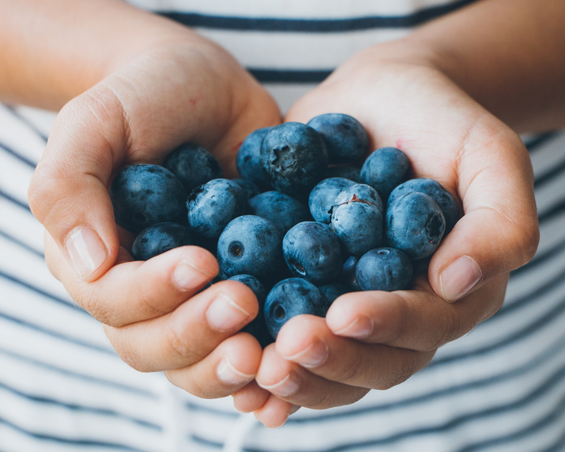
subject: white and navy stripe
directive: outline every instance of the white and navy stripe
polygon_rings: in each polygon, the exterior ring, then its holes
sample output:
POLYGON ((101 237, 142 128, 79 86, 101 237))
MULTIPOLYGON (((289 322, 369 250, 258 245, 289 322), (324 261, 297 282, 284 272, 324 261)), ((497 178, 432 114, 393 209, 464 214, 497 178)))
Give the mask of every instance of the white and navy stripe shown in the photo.
MULTIPOLYGON (((26 198, 27 186, 43 148, 54 116, 38 110, 0 106, 0 452, 69 451, 219 451, 239 426, 240 415, 233 410, 230 399, 201 400, 177 391, 159 374, 140 374, 128 368, 114 353, 97 321, 73 303, 61 285, 50 276, 44 262, 42 228, 31 214, 26 198)), ((504 308, 465 337, 441 348, 431 364, 404 384, 384 392, 374 391, 355 405, 325 411, 302 410, 290 418, 285 427, 271 432, 257 424, 247 436, 242 449, 251 452, 300 451, 401 451, 468 452, 472 451, 565 452, 565 199, 565 133, 549 133, 526 139, 536 175, 535 186, 541 229, 540 249, 532 262, 511 274, 504 308)), ((132 2, 191 26, 226 47, 269 88, 284 109, 323 78, 353 52, 367 45, 403 36, 414 26, 466 5, 472 1, 381 1, 302 0, 233 2, 228 0, 209 2, 140 0, 132 2)))

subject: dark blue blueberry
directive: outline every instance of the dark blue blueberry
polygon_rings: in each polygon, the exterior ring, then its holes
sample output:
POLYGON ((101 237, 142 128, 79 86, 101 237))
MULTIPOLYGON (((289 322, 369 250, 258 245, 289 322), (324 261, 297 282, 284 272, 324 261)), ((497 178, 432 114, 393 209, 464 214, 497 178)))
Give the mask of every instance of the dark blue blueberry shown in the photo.
POLYGON ((239 274, 248 274, 260 278, 266 277, 274 273, 278 273, 283 265, 282 251, 281 247, 282 233, 272 222, 258 216, 250 215, 244 215, 233 220, 226 227, 219 238, 217 250, 217 255, 221 273, 229 277, 239 274))
POLYGON ((369 185, 361 184, 356 184, 342 190, 335 200, 331 217, 331 226, 338 236, 346 254, 359 257, 368 251, 380 245, 383 234, 383 227, 384 211, 383 204, 377 191, 369 185))
POLYGON ((301 278, 289 278, 277 283, 268 294, 265 305, 265 318, 267 326, 272 337, 276 338, 282 326, 292 317, 303 314, 308 314, 325 317, 330 304, 327 299, 316 286, 301 278))
POLYGON ((205 249, 215 256, 216 256, 217 252, 217 246, 218 238, 207 238, 193 232, 193 238, 195 242, 195 245, 205 249))
POLYGON ((394 203, 388 205, 386 216, 386 236, 388 245, 403 251, 413 260, 425 258, 433 254, 438 247, 445 232, 445 221, 442 211, 433 199, 424 193, 413 192, 396 199, 394 203))
POLYGON ((251 289, 255 295, 260 305, 264 305, 265 300, 267 295, 267 291, 261 282, 255 277, 251 275, 245 274, 239 274, 228 278, 231 280, 241 282, 251 289))
POLYGON ((353 117, 345 114, 337 113, 330 113, 317 116, 310 120, 307 124, 318 132, 322 137, 326 145, 330 164, 335 164, 352 162, 364 156, 367 151, 369 140, 367 132, 363 125, 353 117))
POLYGON ((350 256, 345 262, 342 268, 341 273, 339 277, 340 282, 348 287, 352 291, 358 291, 362 290, 359 285, 356 278, 356 266, 359 259, 354 256, 350 256))
POLYGON ((189 197, 187 202, 188 212, 188 220, 190 228, 206 238, 214 238, 219 237, 221 233, 228 223, 235 218, 244 214, 246 210, 246 195, 244 190, 236 183, 230 180, 224 179, 214 179, 199 187, 193 190, 189 197))
POLYGON ((267 328, 264 313, 264 308, 267 292, 264 286, 258 279, 251 275, 242 275, 244 274, 234 276, 228 279, 243 283, 253 291, 258 301, 259 307, 259 311, 256 317, 242 329, 243 332, 247 332, 255 337, 263 348, 274 341, 273 340, 267 328))
POLYGON ((407 288, 412 278, 412 264, 408 256, 398 249, 392 248, 378 248, 365 253, 359 260, 356 267, 356 278, 363 291, 373 290, 390 291, 402 290, 407 288))
POLYGON ((236 166, 241 178, 251 181, 264 190, 270 186, 262 169, 261 158, 261 144, 265 135, 270 131, 271 127, 256 129, 244 140, 237 154, 236 161, 236 166))
POLYGON ((410 163, 407 156, 401 150, 391 147, 385 147, 376 150, 369 156, 361 168, 360 181, 371 186, 377 190, 383 201, 386 203, 389 195, 394 188, 403 182, 410 167, 410 163))
POLYGON ((283 240, 283 254, 288 267, 294 275, 303 278, 316 285, 323 285, 332 282, 340 273, 343 264, 339 240, 336 234, 325 224, 314 222, 301 222, 288 231, 283 240))
POLYGON ((139 232, 151 225, 164 222, 176 222, 186 215, 186 191, 175 175, 165 168, 155 165, 138 164, 124 167, 116 176, 111 185, 109 193, 113 205, 116 222, 130 231, 139 232))
POLYGON ((150 226, 139 233, 132 245, 132 255, 135 260, 147 260, 174 248, 191 245, 196 245, 193 235, 188 228, 179 224, 170 222, 166 222, 150 226))
POLYGON ((323 223, 329 224, 331 220, 331 210, 334 205, 335 199, 344 188, 354 185, 354 182, 348 179, 337 177, 333 177, 322 180, 314 187, 310 193, 308 203, 310 212, 315 221, 323 223))
POLYGON ((195 188, 213 179, 222 178, 222 171, 217 161, 211 153, 203 147, 191 143, 187 143, 178 147, 170 153, 165 161, 164 166, 177 176, 189 194, 195 188))
POLYGON ((320 291, 324 294, 330 304, 330 305, 339 297, 344 294, 351 292, 349 288, 343 284, 337 283, 330 284, 318 287, 320 291))
POLYGON ((304 196, 323 178, 328 166, 328 160, 326 147, 322 138, 315 130, 304 124, 293 122, 288 122, 272 128, 263 139, 261 147, 261 161, 263 170, 269 183, 275 190, 292 195, 304 196))
POLYGON ((459 219, 459 207, 455 197, 438 182, 432 179, 424 178, 410 179, 396 187, 391 193, 388 200, 389 203, 393 203, 398 198, 410 192, 418 192, 427 194, 436 202, 443 212, 446 223, 446 231, 444 235, 449 233, 459 219))
POLYGON ((360 181, 360 168, 347 166, 335 166, 329 167, 326 173, 325 178, 333 178, 338 177, 348 179, 357 183, 361 182, 360 181))
POLYGON ((248 204, 250 213, 267 219, 279 227, 284 234, 295 225, 301 222, 310 220, 310 214, 306 206, 300 201, 290 196, 280 192, 274 191, 269 191, 258 195, 249 200, 248 204))
POLYGON ((249 180, 245 179, 233 179, 231 180, 236 183, 241 186, 240 187, 244 189, 246 196, 248 200, 256 196, 261 193, 261 190, 254 183, 249 180))

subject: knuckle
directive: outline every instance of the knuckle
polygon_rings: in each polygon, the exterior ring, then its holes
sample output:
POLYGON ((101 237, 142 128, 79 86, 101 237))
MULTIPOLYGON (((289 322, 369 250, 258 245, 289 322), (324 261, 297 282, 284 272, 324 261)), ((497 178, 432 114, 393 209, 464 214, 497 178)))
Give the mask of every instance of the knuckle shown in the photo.
MULTIPOLYGON (((81 307, 91 314, 93 317, 102 323, 111 327, 118 328, 122 326, 121 322, 115 320, 100 303, 95 295, 92 291, 88 290, 84 294, 78 295, 73 297, 81 307)), ((76 292, 73 289, 72 292, 76 292)))
POLYGON ((362 355, 357 353, 352 353, 349 361, 346 366, 340 367, 337 378, 337 382, 338 381, 350 384, 355 384, 363 374, 362 369, 364 362, 362 355))
POLYGON ((404 382, 414 374, 418 369, 415 362, 411 356, 398 356, 398 364, 396 367, 392 367, 390 371, 381 378, 379 385, 376 389, 387 390, 392 388, 404 382))
POLYGON ((447 306, 446 309, 442 310, 443 314, 443 318, 438 324, 437 335, 425 346, 418 350, 424 352, 430 352, 436 350, 440 347, 460 337, 467 332, 459 314, 455 308, 451 306, 447 306))
POLYGON ((520 262, 523 265, 530 261, 534 256, 537 250, 539 244, 540 238, 539 224, 536 217, 536 219, 530 221, 525 224, 521 223, 517 240, 521 257, 520 262))
POLYGON ((60 198, 57 177, 50 164, 41 162, 36 168, 31 179, 28 191, 28 202, 33 215, 43 224, 50 210, 51 206, 56 205, 60 198))
POLYGON ((119 328, 126 326, 129 322, 117 313, 116 309, 112 309, 112 306, 104 302, 96 287, 90 283, 74 280, 72 281, 66 281, 65 287, 72 298, 76 303, 89 313, 97 320, 108 327, 119 328))
POLYGON ((137 299, 141 301, 140 309, 141 311, 141 317, 146 318, 160 316, 164 315, 168 313, 164 310, 159 308, 159 306, 155 304, 155 300, 153 296, 147 288, 143 284, 139 284, 134 287, 136 287, 137 299))
POLYGON ((171 350, 185 365, 189 365, 199 360, 201 356, 197 356, 194 350, 186 345, 186 341, 179 335, 175 328, 167 325, 165 333, 165 339, 169 350, 171 350))
POLYGON ((336 406, 335 402, 333 401, 334 397, 332 397, 329 391, 322 391, 315 395, 310 395, 311 400, 307 401, 309 402, 303 405, 310 409, 314 409, 319 410, 324 409, 331 408, 336 406))
POLYGON ((198 379, 194 378, 188 367, 184 369, 180 369, 163 372, 165 376, 171 384, 197 397, 205 399, 215 398, 215 396, 208 391, 205 387, 198 379))
POLYGON ((127 365, 140 372, 147 372, 149 371, 139 358, 133 351, 131 345, 131 338, 129 332, 125 329, 121 329, 105 326, 104 329, 109 340, 117 354, 127 365))

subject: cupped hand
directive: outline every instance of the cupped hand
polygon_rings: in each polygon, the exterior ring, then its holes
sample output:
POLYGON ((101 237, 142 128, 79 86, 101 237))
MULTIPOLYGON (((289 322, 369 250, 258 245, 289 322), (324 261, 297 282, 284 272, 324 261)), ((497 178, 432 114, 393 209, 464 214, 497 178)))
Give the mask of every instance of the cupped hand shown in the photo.
POLYGON ((133 235, 116 226, 108 190, 113 177, 125 165, 136 163, 161 163, 170 151, 184 142, 193 142, 210 150, 222 166, 225 177, 235 177, 235 155, 243 139, 254 129, 280 123, 280 114, 275 103, 259 84, 222 49, 197 35, 186 31, 181 39, 156 45, 115 66, 106 78, 68 103, 60 112, 55 122, 44 154, 34 174, 29 191, 30 208, 46 229, 46 260, 51 271, 64 285, 74 300, 105 325, 106 333, 119 355, 131 366, 142 371, 164 371, 173 383, 200 397, 217 397, 229 395, 253 379, 260 363, 261 349, 254 337, 238 331, 257 315, 257 299, 248 288, 238 282, 226 281, 201 291, 218 273, 218 266, 214 256, 201 247, 181 247, 144 262, 134 262, 128 250, 133 235))
POLYGON ((537 247, 539 233, 533 190, 533 173, 526 149, 516 134, 472 99, 433 64, 432 59, 397 43, 370 48, 354 56, 317 88, 298 101, 289 112, 285 120, 306 122, 318 114, 336 112, 350 114, 364 124, 370 134, 371 150, 386 146, 399 147, 409 156, 414 176, 435 179, 460 200, 463 216, 432 257, 427 272, 416 277, 411 290, 392 292, 361 292, 344 295, 333 303, 325 319, 309 316, 300 316, 290 320, 281 330, 276 343, 265 349, 255 385, 244 388, 234 395, 234 403, 241 411, 254 411, 257 418, 267 426, 282 425, 290 413, 299 406, 322 409, 353 403, 364 396, 371 389, 387 389, 404 381, 427 364, 441 345, 458 338, 495 313, 502 305, 509 272, 531 260, 537 247))

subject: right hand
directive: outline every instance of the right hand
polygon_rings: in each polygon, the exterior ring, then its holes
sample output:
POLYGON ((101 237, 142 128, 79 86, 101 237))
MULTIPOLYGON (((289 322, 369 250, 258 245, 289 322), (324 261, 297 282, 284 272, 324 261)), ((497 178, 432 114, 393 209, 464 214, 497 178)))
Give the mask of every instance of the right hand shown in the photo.
POLYGON ((47 146, 30 184, 29 201, 33 213, 46 228, 45 256, 50 270, 62 283, 75 301, 105 325, 105 331, 116 351, 127 364, 140 371, 163 371, 173 383, 191 393, 206 398, 227 396, 254 379, 261 359, 261 348, 254 338, 238 331, 257 315, 257 301, 251 290, 238 282, 224 281, 198 293, 219 271, 215 256, 202 248, 186 247, 175 249, 144 262, 135 262, 128 251, 133 235, 116 225, 108 190, 113 177, 123 166, 135 163, 161 163, 169 152, 182 143, 194 142, 210 150, 221 164, 225 177, 235 177, 235 156, 241 142, 254 129, 279 124, 280 114, 274 100, 227 52, 198 35, 187 32, 188 40, 155 46, 116 68, 110 75, 68 103, 60 112, 52 129, 47 146))

